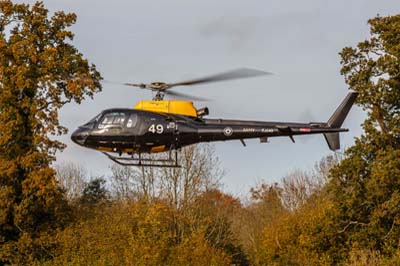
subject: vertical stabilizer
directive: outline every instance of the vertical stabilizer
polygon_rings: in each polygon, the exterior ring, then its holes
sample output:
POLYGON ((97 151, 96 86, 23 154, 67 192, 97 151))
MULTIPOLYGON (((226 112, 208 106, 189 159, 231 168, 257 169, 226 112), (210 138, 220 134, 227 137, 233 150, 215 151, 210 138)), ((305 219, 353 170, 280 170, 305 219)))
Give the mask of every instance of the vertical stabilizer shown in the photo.
POLYGON ((328 121, 327 123, 329 127, 336 128, 340 128, 349 112, 358 95, 358 93, 353 91, 351 92, 350 92, 335 111, 328 121))
MULTIPOLYGON (((327 125, 332 128, 340 128, 348 114, 358 95, 358 93, 353 91, 351 92, 350 92, 335 111, 328 121, 327 125)), ((334 151, 340 149, 340 139, 338 131, 337 133, 325 133, 324 136, 330 149, 334 151)))

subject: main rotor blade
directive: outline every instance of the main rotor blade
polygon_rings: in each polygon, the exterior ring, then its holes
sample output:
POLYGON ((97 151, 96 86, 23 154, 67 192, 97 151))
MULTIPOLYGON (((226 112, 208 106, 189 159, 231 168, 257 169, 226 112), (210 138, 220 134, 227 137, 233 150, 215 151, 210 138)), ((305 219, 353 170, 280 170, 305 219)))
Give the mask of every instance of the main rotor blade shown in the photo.
POLYGON ((108 80, 104 80, 101 82, 109 84, 115 84, 119 85, 130 86, 142 88, 146 88, 146 84, 140 83, 141 84, 131 83, 127 83, 117 82, 108 80))
POLYGON ((168 90, 168 91, 163 92, 167 95, 176 96, 182 99, 198 101, 209 101, 209 99, 195 96, 190 95, 182 93, 179 93, 175 91, 168 90))
POLYGON ((147 85, 142 83, 141 84, 129 83, 122 83, 122 85, 130 86, 134 87, 138 87, 143 89, 147 88, 147 85))
POLYGON ((197 79, 190 80, 176 83, 167 84, 166 90, 167 89, 178 86, 185 86, 201 84, 231 80, 238 79, 254 77, 265 75, 271 75, 272 73, 262 71, 254 69, 246 68, 242 68, 234 70, 233 70, 226 72, 197 79))

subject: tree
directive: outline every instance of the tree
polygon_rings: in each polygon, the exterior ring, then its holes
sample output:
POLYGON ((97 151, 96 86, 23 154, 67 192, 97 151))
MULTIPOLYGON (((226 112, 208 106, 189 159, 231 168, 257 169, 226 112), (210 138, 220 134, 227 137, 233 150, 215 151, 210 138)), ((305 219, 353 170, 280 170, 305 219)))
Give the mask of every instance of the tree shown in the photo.
POLYGON ((165 168, 161 170, 160 187, 162 192, 160 196, 167 199, 176 209, 180 209, 184 208, 195 200, 195 198, 205 191, 215 189, 220 185, 219 180, 224 175, 219 166, 218 158, 214 156, 213 145, 205 144, 187 146, 181 149, 181 155, 179 159, 179 164, 183 167, 179 168, 165 168))
POLYGON ((96 178, 86 183, 82 193, 81 202, 83 205, 92 207, 107 200, 108 196, 108 192, 105 186, 106 181, 102 178, 96 178))
POLYGON ((329 240, 336 232, 332 230, 330 213, 332 206, 330 196, 326 190, 326 184, 329 180, 328 176, 329 170, 338 163, 339 158, 335 156, 327 156, 318 161, 311 171, 294 171, 283 177, 280 182, 270 185, 263 183, 257 187, 251 189, 252 195, 252 200, 245 210, 237 220, 244 220, 238 231, 244 248, 253 265, 330 265, 330 257, 325 255, 325 251, 329 248, 329 240))
POLYGON ((1 0, 0 6, 0 173, 0 263, 29 264, 38 259, 43 260, 52 255, 48 247, 52 245, 47 237, 52 231, 65 225, 68 220, 68 210, 63 194, 56 181, 54 170, 48 166, 54 160, 55 152, 63 149, 64 145, 51 137, 66 133, 67 129, 59 124, 58 111, 65 104, 72 101, 79 103, 87 96, 92 97, 94 93, 101 89, 100 81, 101 77, 94 65, 90 65, 72 44, 73 33, 67 29, 76 22, 76 15, 57 12, 51 17, 41 1, 31 5, 15 4, 8 0, 1 0))
MULTIPOLYGON (((219 167, 218 158, 214 156, 213 145, 201 144, 199 145, 193 145, 182 148, 180 152, 179 162, 180 168, 164 168, 142 167, 138 168, 134 167, 126 167, 115 164, 111 166, 112 175, 110 176, 112 192, 119 199, 144 200, 150 201, 161 198, 168 201, 170 205, 178 209, 182 208, 194 201, 196 197, 205 191, 218 188, 220 179, 223 174, 219 167)), ((149 158, 164 158, 165 154, 152 154, 149 158)))
POLYGON ((200 226, 182 236, 175 235, 174 226, 178 218, 179 223, 186 223, 188 228, 191 222, 187 217, 181 215, 167 203, 155 200, 151 202, 143 201, 137 202, 117 202, 111 203, 101 210, 97 209, 96 216, 73 223, 59 233, 60 244, 55 253, 55 258, 44 265, 169 265, 232 265, 230 256, 221 249, 214 246, 206 239, 204 226, 200 226))
POLYGON ((377 17, 368 21, 371 27, 370 31, 371 35, 371 39, 358 43, 357 48, 345 47, 340 54, 342 66, 341 72, 350 88, 358 92, 357 103, 363 107, 368 113, 368 117, 364 124, 365 132, 372 137, 376 134, 382 135, 386 140, 380 140, 392 146, 400 138, 400 116, 399 112, 400 108, 400 48, 399 44, 400 38, 400 15, 385 17, 377 17))
POLYGON ((55 167, 57 179, 61 186, 64 190, 69 201, 73 201, 77 199, 82 195, 85 185, 85 181, 87 177, 87 170, 81 165, 77 164, 71 163, 66 163, 60 164, 55 167))
POLYGON ((289 210, 296 211, 300 207, 306 203, 306 201, 310 199, 310 197, 314 197, 323 191, 328 180, 329 171, 339 162, 339 158, 336 154, 335 156, 327 156, 323 158, 317 163, 315 165, 313 171, 303 171, 297 170, 289 174, 282 179, 282 192, 281 196, 282 202, 285 208, 289 210))
MULTIPOLYGON (((336 247, 343 246, 342 252, 347 252, 352 249, 359 250, 371 250, 382 252, 384 256, 393 256, 399 249, 400 223, 400 150, 400 23, 400 15, 384 17, 379 16, 368 21, 371 27, 371 38, 358 44, 356 48, 346 47, 341 52, 342 73, 345 77, 346 82, 351 88, 359 93, 357 103, 369 114, 363 125, 365 132, 361 137, 357 138, 354 146, 347 150, 346 157, 341 164, 334 168, 329 186, 333 196, 336 212, 335 222, 339 227, 336 238, 332 242, 336 247)), ((342 254, 342 261, 346 254, 342 254)))
POLYGON ((210 189, 197 196, 191 204, 190 212, 186 211, 186 215, 191 218, 191 227, 198 229, 204 226, 205 230, 205 237, 211 246, 215 248, 223 249, 225 253, 230 256, 233 264, 243 266, 249 265, 248 259, 244 252, 234 231, 236 229, 240 232, 241 228, 234 228, 238 213, 243 209, 239 199, 224 193, 218 189, 210 189))
POLYGON ((128 167, 117 164, 114 164, 110 167, 112 174, 110 177, 111 187, 112 196, 116 197, 118 200, 122 200, 133 199, 136 191, 137 191, 135 181, 138 171, 132 167, 128 167))

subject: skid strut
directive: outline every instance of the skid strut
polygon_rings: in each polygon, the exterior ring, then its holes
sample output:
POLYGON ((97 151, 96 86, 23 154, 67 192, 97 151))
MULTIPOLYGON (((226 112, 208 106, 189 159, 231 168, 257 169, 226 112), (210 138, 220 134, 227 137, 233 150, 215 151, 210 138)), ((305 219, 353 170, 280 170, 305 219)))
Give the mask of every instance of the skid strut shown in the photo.
POLYGON ((152 159, 154 158, 143 158, 141 154, 141 153, 134 154, 130 157, 118 156, 114 156, 106 152, 101 152, 104 154, 110 159, 116 163, 125 166, 133 166, 156 167, 177 168, 181 167, 178 163, 178 154, 177 150, 174 150, 174 156, 172 156, 172 152, 170 150, 168 157, 169 158, 152 159))

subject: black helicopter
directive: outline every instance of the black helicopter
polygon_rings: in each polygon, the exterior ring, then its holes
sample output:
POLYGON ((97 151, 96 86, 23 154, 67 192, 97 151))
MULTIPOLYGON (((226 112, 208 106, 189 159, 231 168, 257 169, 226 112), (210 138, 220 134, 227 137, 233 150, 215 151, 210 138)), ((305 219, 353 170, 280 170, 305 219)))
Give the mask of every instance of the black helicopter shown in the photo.
MULTIPOLYGON (((119 108, 105 110, 88 122, 80 127, 72 134, 71 139, 79 145, 101 151, 109 158, 118 164, 134 166, 179 167, 177 150, 185 146, 202 142, 234 140, 240 140, 245 147, 244 139, 259 138, 261 143, 268 142, 269 137, 288 136, 294 143, 294 135, 323 134, 330 149, 335 150, 340 148, 339 132, 344 132, 349 130, 341 127, 358 94, 350 91, 345 98, 327 122, 293 123, 213 119, 203 118, 209 113, 207 108, 196 110, 191 101, 164 100, 164 95, 169 94, 173 96, 190 98, 188 95, 168 90, 173 87, 194 85, 271 74, 263 71, 243 68, 203 78, 176 83, 155 82, 148 84, 123 83, 126 85, 155 91, 156 95, 152 101, 140 101, 133 109, 119 108), (169 152, 168 158, 147 158, 142 155, 167 151, 169 152)), ((196 100, 202 99, 190 97, 196 100)))

